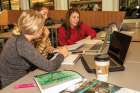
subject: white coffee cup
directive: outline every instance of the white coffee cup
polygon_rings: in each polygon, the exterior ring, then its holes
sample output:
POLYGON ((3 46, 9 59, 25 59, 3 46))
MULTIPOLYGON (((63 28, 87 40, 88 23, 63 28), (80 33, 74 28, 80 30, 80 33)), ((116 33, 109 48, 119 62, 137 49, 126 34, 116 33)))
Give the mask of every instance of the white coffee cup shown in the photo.
POLYGON ((110 61, 109 60, 109 56, 106 54, 101 54, 103 55, 99 55, 95 57, 96 73, 96 79, 102 81, 106 82, 108 80, 109 70, 110 61))

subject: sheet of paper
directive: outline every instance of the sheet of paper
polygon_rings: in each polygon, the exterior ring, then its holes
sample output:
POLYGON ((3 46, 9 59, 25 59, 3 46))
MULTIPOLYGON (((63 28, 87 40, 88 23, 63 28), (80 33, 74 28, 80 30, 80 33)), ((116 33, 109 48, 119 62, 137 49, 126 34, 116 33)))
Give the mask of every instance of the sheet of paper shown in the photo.
POLYGON ((77 44, 68 45, 66 46, 69 51, 78 49, 80 47, 84 44, 81 43, 75 43, 77 44))
POLYGON ((76 61, 78 61, 80 55, 78 54, 70 54, 70 55, 66 57, 62 63, 62 64, 69 65, 74 65, 76 61))

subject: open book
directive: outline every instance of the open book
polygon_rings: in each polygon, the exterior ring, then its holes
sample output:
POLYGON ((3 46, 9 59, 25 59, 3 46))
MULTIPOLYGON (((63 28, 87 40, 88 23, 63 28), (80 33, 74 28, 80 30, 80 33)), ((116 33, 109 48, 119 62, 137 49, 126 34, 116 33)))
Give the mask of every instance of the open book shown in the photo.
POLYGON ((82 76, 78 73, 73 71, 65 70, 67 71, 57 71, 49 73, 38 75, 34 77, 34 79, 36 82, 38 86, 41 91, 41 93, 59 93, 69 87, 77 83, 82 81, 83 80, 82 76))
POLYGON ((91 81, 87 81, 85 82, 81 85, 79 85, 81 86, 74 91, 70 93, 140 93, 139 91, 134 90, 122 87, 116 85, 101 81, 93 79, 95 80, 91 81))

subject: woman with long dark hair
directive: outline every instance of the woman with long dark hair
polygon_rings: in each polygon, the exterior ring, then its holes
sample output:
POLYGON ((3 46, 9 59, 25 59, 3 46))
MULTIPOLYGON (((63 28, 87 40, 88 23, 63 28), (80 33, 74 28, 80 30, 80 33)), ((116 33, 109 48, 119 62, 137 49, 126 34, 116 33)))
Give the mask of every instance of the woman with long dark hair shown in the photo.
POLYGON ((80 21, 80 13, 78 9, 76 8, 72 8, 67 11, 64 24, 59 28, 58 33, 58 39, 59 45, 69 45, 73 44, 78 41, 88 36, 91 36, 89 37, 94 38, 96 35, 96 31, 88 26, 88 25, 85 24, 80 21))

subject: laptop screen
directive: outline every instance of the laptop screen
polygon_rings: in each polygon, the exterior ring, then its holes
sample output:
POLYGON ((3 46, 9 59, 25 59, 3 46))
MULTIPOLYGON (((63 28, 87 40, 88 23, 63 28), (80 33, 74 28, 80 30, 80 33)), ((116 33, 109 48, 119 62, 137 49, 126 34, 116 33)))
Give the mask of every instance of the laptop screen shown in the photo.
POLYGON ((132 37, 121 33, 119 32, 114 31, 112 35, 110 45, 108 51, 109 56, 117 62, 118 64, 123 65, 125 58, 126 55, 131 41, 132 37))

